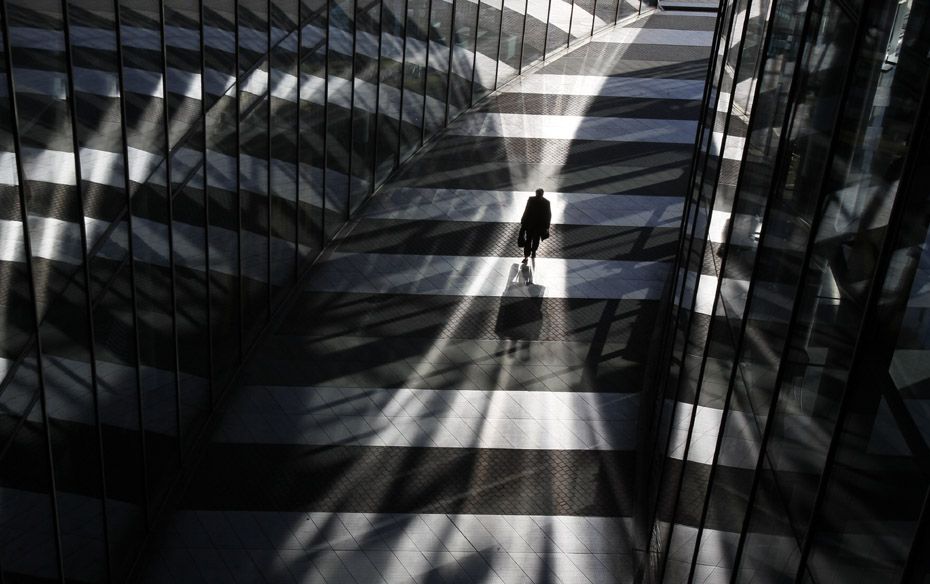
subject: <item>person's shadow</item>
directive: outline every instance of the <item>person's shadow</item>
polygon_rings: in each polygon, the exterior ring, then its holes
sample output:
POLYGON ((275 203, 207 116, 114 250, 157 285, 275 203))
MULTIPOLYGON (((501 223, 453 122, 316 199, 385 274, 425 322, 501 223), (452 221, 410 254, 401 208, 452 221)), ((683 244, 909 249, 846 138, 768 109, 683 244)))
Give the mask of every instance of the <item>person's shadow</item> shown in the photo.
POLYGON ((505 289, 500 299, 495 328, 497 335, 507 343, 508 353, 518 353, 522 361, 529 361, 532 341, 540 339, 543 323, 542 305, 545 291, 544 286, 533 283, 534 266, 514 263, 511 267, 505 289))

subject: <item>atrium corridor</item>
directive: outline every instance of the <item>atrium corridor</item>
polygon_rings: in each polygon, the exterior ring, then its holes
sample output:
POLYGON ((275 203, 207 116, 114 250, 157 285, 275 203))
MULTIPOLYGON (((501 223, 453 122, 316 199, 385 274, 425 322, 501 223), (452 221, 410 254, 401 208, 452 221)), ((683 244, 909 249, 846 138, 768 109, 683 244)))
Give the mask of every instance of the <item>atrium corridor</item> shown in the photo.
POLYGON ((508 84, 433 140, 374 196, 318 261, 282 318, 252 356, 237 386, 227 397, 212 438, 177 509, 169 515, 148 548, 140 572, 144 582, 467 583, 599 584, 634 580, 633 510, 646 476, 636 458, 642 426, 638 399, 646 378, 660 306, 674 258, 714 24, 712 15, 660 12, 603 33, 508 84), (536 188, 544 188, 553 210, 551 237, 540 245, 539 256, 524 269, 516 242, 523 205, 536 188))

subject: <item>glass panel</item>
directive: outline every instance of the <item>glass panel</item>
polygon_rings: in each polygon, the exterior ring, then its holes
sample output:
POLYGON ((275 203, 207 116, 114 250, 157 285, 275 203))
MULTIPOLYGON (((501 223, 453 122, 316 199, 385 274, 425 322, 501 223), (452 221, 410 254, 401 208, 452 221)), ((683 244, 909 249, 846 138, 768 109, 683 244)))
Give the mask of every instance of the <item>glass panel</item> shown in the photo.
POLYGON ((210 280, 214 378, 218 387, 223 387, 229 382, 241 355, 240 239, 239 198, 237 193, 238 157, 236 85, 232 80, 236 74, 235 9, 234 0, 204 0, 204 25, 208 31, 214 31, 205 47, 206 75, 204 79, 206 98, 206 188, 210 226, 210 280))
POLYGON ((443 127, 445 120, 445 113, 449 79, 448 71, 450 60, 452 29, 453 3, 446 0, 432 0, 432 9, 429 22, 430 29, 429 60, 426 87, 426 106, 425 131, 427 138, 443 127))
POLYGON ((23 192, 27 206, 33 280, 40 323, 41 361, 59 515, 59 537, 66 578, 88 581, 102 580, 106 572, 107 552, 105 545, 100 452, 96 423, 95 391, 89 342, 90 315, 87 311, 87 289, 83 267, 84 255, 82 236, 83 210, 80 203, 68 92, 68 69, 63 20, 59 5, 38 6, 20 1, 11 1, 6 4, 11 34, 13 79, 22 81, 15 86, 19 117, 18 124, 24 177, 23 192), (33 85, 37 69, 52 84, 44 88, 33 85))
MULTIPOLYGON (((802 68, 800 101, 796 106, 784 155, 790 162, 768 218, 759 259, 763 266, 772 266, 758 274, 747 334, 757 333, 759 342, 746 344, 750 361, 743 371, 750 388, 751 408, 763 432, 773 396, 773 384, 784 349, 795 285, 799 285, 804 255, 808 248, 811 227, 817 204, 815 195, 825 169, 839 95, 842 89, 846 60, 855 35, 855 25, 838 6, 829 4, 822 15, 813 16, 802 68)), ((783 385, 774 417, 771 438, 764 454, 765 466, 757 490, 740 571, 751 570, 773 582, 794 581, 799 557, 798 543, 805 533, 829 436, 820 429, 812 416, 835 417, 835 404, 822 403, 826 410, 817 413, 814 406, 821 383, 826 397, 835 385, 831 372, 825 371, 824 339, 815 335, 806 340, 813 342, 809 351, 799 352, 797 338, 787 347, 783 385)), ((798 319, 800 336, 808 337, 804 324, 810 310, 802 305, 798 319)), ((816 247, 811 275, 817 273, 816 247)))
POLYGON ((278 305, 295 277, 296 247, 296 223, 297 169, 296 152, 298 105, 297 58, 298 29, 297 24, 297 0, 275 0, 271 5, 272 40, 271 63, 271 87, 270 166, 271 178, 270 206, 271 286, 273 307, 278 305))
POLYGON ((245 346, 251 345, 268 318, 269 302, 269 163, 269 76, 267 3, 262 0, 241 0, 239 4, 239 84, 240 100, 239 171, 241 228, 240 243, 242 311, 250 317, 243 319, 243 341, 245 346))
POLYGON ((354 0, 330 0, 329 21, 328 75, 327 80, 328 87, 326 121, 327 134, 326 141, 325 212, 324 227, 326 240, 330 239, 347 220, 349 187, 349 164, 351 153, 351 129, 353 47, 354 37, 354 0))
POLYGON ((0 354, 2 366, 0 379, 0 451, 5 453, 0 461, 0 493, 4 503, 0 507, 0 567, 3 581, 31 578, 59 579, 46 434, 41 404, 35 338, 35 325, 29 285, 29 270, 21 212, 13 135, 12 117, 6 70, 5 42, 0 47, 0 70, 3 80, 0 98, 0 168, 5 179, 0 186, 0 217, 4 222, 3 232, 8 249, 0 263, 0 354))
MULTIPOLYGON (((620 0, 620 5, 619 18, 621 19, 639 14, 640 10, 640 0, 620 0)), ((653 1, 647 3, 652 6, 655 6, 655 2, 653 1)), ((643 8, 646 8, 644 4, 643 8)))
POLYGON ((472 100, 476 102, 495 89, 501 18, 501 11, 503 0, 481 0, 479 11, 479 23, 477 35, 477 49, 472 100))
POLYGON ((206 266, 206 230, 202 112, 199 82, 201 64, 199 47, 200 23, 199 9, 182 0, 166 0, 165 13, 166 25, 169 32, 167 56, 169 69, 168 88, 169 126, 171 130, 171 187, 173 207, 173 221, 178 358, 181 372, 181 433, 186 451, 204 422, 211 406, 209 374, 209 331, 206 326, 208 297, 206 266), (191 39, 193 43, 179 47, 181 39, 191 39))
POLYGON ((448 116, 449 122, 470 105, 474 61, 474 50, 476 39, 476 24, 478 15, 478 4, 464 0, 458 0, 454 7, 455 12, 453 40, 453 51, 448 104, 449 112, 448 116))
POLYGON ((326 126, 324 117, 327 20, 327 9, 325 0, 308 0, 301 3, 303 26, 302 30, 300 64, 300 97, 299 140, 300 154, 298 234, 301 259, 304 264, 313 259, 321 247, 323 230, 323 192, 324 146, 326 126))
POLYGON ((395 166, 399 147, 398 132, 399 127, 402 74, 404 20, 404 0, 383 0, 382 19, 380 81, 379 88, 375 179, 377 184, 382 183, 395 166))
POLYGON ((116 50, 115 8, 112 3, 102 7, 92 0, 75 0, 69 4, 71 26, 89 31, 96 42, 92 46, 72 40, 78 141, 81 149, 82 187, 89 259, 98 378, 99 416, 102 425, 104 456, 106 463, 107 506, 111 568, 114 581, 126 577, 137 548, 145 534, 142 435, 140 425, 131 267, 128 261, 125 178, 118 84, 118 63, 116 50), (101 72, 109 83, 100 85, 101 72))
MULTIPOLYGON (((176 356, 172 324, 171 284, 165 156, 164 103, 162 98, 163 76, 159 45, 153 45, 154 51, 123 51, 125 106, 128 146, 142 155, 130 157, 133 264, 135 276, 139 350, 141 365, 140 373, 146 446, 149 502, 151 511, 158 508, 165 496, 179 464, 178 425, 179 419, 175 364, 176 356)), ((161 42, 159 6, 141 0, 128 0, 121 3, 121 32, 124 44, 161 42)))
POLYGON ((574 0, 571 28, 571 41, 573 42, 589 37, 592 31, 595 5, 595 0, 574 0))
POLYGON ((572 4, 571 0, 550 0, 548 32, 546 42, 545 54, 547 58, 554 53, 566 47, 569 39, 569 30, 571 22, 572 10, 572 4))
POLYGON ((520 66, 521 51, 523 43, 524 17, 524 12, 526 8, 526 2, 519 0, 504 0, 503 20, 501 30, 500 52, 497 79, 498 86, 508 81, 518 74, 520 66))
POLYGON ((614 24, 614 20, 617 13, 618 0, 596 0, 595 19, 595 31, 610 25, 614 24))
POLYGON ((522 49, 523 53, 522 62, 524 69, 542 58, 546 40, 546 24, 549 13, 549 0, 545 0, 541 2, 526 2, 527 18, 522 41, 523 45, 522 49))
POLYGON ((359 208, 373 189, 372 170, 372 163, 375 153, 375 132, 378 83, 379 32, 381 7, 379 0, 359 0, 356 12, 356 23, 358 28, 356 39, 352 140, 352 187, 350 199, 351 212, 359 208))
POLYGON ((422 136, 424 97, 426 74, 428 11, 428 0, 407 0, 407 12, 405 62, 404 66, 403 121, 400 127, 401 136, 400 153, 400 162, 405 161, 421 143, 422 136))
MULTIPOLYGON (((671 410, 668 419, 662 418, 670 431, 668 471, 659 485, 659 517, 671 524, 671 530, 660 528, 654 533, 657 548, 667 551, 664 571, 673 582, 688 578, 701 511, 693 502, 702 499, 701 490, 706 487, 708 467, 702 464, 685 464, 691 446, 692 422, 713 423, 713 418, 707 419, 708 412, 696 407, 697 386, 716 285, 707 261, 712 251, 706 244, 712 213, 720 151, 710 149, 711 142, 706 139, 695 162, 694 183, 691 188, 682 249, 683 272, 680 277, 681 285, 673 300, 678 302, 672 354, 665 390, 665 409, 671 410), (687 492, 687 503, 680 500, 687 492)), ((718 110, 727 111, 727 100, 719 100, 722 91, 710 91, 703 121, 705 137, 714 135, 718 110)), ((728 3, 721 18, 724 32, 721 46, 726 46, 726 41, 732 30, 735 3, 728 3)), ((722 82, 724 51, 711 58, 712 81, 716 86, 722 82)))
MULTIPOLYGON (((914 122, 929 73, 922 52, 909 49, 930 44, 930 27, 926 5, 911 11, 909 2, 877 4, 867 3, 864 16, 872 33, 863 39, 851 82, 859 91, 853 92, 838 125, 848 129, 837 147, 828 188, 828 200, 814 250, 816 271, 808 280, 808 293, 817 297, 806 304, 803 337, 796 340, 792 355, 811 354, 806 370, 796 365, 795 385, 803 400, 794 399, 792 414, 805 405, 806 427, 814 436, 827 436, 833 431, 842 385, 848 375, 848 414, 837 438, 838 442, 807 566, 815 580, 918 581, 901 579, 908 552, 923 556, 925 549, 910 549, 930 481, 927 471, 930 437, 930 393, 927 389, 928 326, 926 296, 927 234, 926 166, 920 162, 906 183, 901 181, 908 144, 920 143, 909 155, 916 161, 927 161, 926 127, 916 128, 914 122), (882 236, 887 230, 892 204, 904 210, 901 226, 890 233, 893 254, 878 305, 877 334, 867 327, 860 351, 861 364, 851 363, 856 327, 862 318, 882 236)), ((818 470, 823 449, 805 447, 803 461, 818 470)))
MULTIPOLYGON (((704 164, 695 171, 696 188, 700 190, 692 234, 697 238, 690 248, 688 270, 696 276, 693 286, 687 287, 686 294, 694 290, 695 298, 685 297, 684 303, 691 306, 693 312, 685 344, 677 398, 681 410, 689 410, 688 424, 680 429, 690 432, 686 444, 676 454, 686 459, 675 517, 675 526, 668 549, 666 573, 673 581, 688 577, 694 555, 697 531, 700 523, 716 442, 717 431, 722 420, 720 385, 699 383, 702 370, 713 369, 715 365, 707 351, 714 322, 719 270, 718 248, 713 243, 722 240, 714 230, 716 218, 729 216, 732 201, 730 189, 722 188, 720 180, 725 168, 729 174, 738 170, 723 155, 732 139, 729 112, 732 100, 733 70, 724 64, 732 53, 738 53, 739 44, 730 41, 741 36, 747 1, 742 0, 727 5, 723 18, 723 31, 716 56, 712 61, 715 90, 710 95, 710 104, 705 113, 704 126, 715 139, 708 142, 708 149, 699 160, 704 164)), ((730 481, 744 479, 739 473, 720 472, 716 478, 730 481)), ((702 574, 707 568, 698 565, 696 574, 702 574)))

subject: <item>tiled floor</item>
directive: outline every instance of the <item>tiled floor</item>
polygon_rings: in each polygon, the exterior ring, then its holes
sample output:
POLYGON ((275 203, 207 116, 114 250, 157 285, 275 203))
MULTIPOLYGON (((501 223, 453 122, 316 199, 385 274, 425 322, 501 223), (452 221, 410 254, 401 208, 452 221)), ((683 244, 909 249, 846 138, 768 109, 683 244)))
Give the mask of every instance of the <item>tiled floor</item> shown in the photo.
POLYGON ((636 453, 640 396, 657 310, 673 256, 713 19, 700 16, 656 14, 624 29, 609 32, 510 85, 458 121, 378 194, 318 265, 295 304, 257 353, 225 405, 224 415, 184 499, 148 553, 144 573, 146 582, 557 583, 628 582, 634 577, 632 519, 638 484, 636 453), (524 202, 537 187, 545 188, 553 209, 552 237, 541 245, 537 260, 523 269, 515 240, 524 202))

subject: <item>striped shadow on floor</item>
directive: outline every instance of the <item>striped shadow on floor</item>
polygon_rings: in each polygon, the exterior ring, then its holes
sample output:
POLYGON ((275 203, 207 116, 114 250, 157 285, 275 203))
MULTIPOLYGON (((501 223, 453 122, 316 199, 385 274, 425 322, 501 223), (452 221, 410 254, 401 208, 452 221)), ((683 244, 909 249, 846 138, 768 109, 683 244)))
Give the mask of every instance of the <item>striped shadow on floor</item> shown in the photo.
MULTIPOLYGON (((703 82, 699 73, 713 34, 703 18, 650 15, 628 28, 609 32, 518 79, 462 117, 387 183, 321 258, 288 313, 254 355, 225 406, 224 414, 182 503, 148 559, 151 581, 195 581, 233 577, 273 582, 422 583, 602 583, 631 581, 634 573, 632 519, 640 477, 636 450, 651 342, 675 249, 703 82), (515 240, 524 205, 537 187, 545 188, 553 213, 551 236, 525 268, 515 240)), ((571 2, 554 1, 555 19, 571 20, 571 2)))

